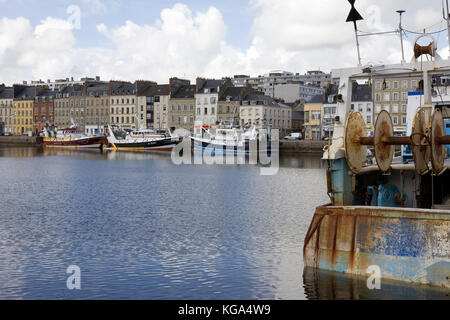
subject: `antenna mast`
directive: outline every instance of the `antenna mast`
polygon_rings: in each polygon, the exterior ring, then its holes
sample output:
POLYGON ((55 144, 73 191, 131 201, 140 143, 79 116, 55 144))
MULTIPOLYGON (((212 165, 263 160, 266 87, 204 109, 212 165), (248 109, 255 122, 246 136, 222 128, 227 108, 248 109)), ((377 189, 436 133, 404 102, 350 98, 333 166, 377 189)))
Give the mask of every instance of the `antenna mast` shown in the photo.
POLYGON ((358 65, 361 66, 361 60, 359 43, 358 30, 356 21, 363 20, 363 18, 362 17, 356 9, 354 5, 356 0, 348 0, 352 7, 346 22, 353 22, 356 40, 358 59, 358 65))

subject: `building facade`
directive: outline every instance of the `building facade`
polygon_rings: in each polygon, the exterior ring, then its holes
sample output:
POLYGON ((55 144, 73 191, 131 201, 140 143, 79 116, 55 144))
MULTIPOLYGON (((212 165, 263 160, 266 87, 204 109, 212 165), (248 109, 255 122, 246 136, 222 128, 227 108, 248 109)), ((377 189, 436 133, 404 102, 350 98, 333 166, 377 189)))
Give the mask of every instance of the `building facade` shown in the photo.
POLYGON ((155 130, 162 131, 168 131, 169 127, 168 120, 168 114, 170 94, 170 85, 169 84, 165 85, 157 85, 154 95, 154 105, 155 119, 154 126, 155 130))
POLYGON ((200 121, 207 128, 215 125, 218 121, 218 117, 217 113, 219 100, 227 89, 233 85, 230 79, 216 80, 210 80, 199 78, 197 78, 196 83, 196 89, 195 98, 196 106, 195 117, 195 121, 199 123, 200 121))
POLYGON ((420 77, 413 77, 403 78, 377 78, 373 79, 374 118, 373 121, 375 122, 378 115, 382 110, 388 111, 391 115, 394 126, 394 131, 397 134, 406 134, 407 114, 408 92, 417 90, 421 79, 420 77))
POLYGON ((196 86, 191 84, 174 87, 172 82, 171 84, 170 93, 168 122, 168 126, 172 131, 178 129, 184 129, 188 131, 193 131, 195 122, 195 92, 196 86))
POLYGON ((12 125, 13 121, 13 87, 7 87, 4 85, 0 85, 0 125, 2 129, 1 132, 2 134, 6 133, 11 135, 13 131, 12 125))
POLYGON ((137 105, 139 121, 138 127, 141 129, 145 128, 150 129, 154 129, 154 101, 155 89, 158 83, 150 81, 136 81, 136 85, 137 105))
POLYGON ((217 114, 217 121, 222 124, 227 125, 239 125, 240 109, 244 96, 252 93, 255 91, 249 86, 241 87, 228 87, 224 92, 219 98, 217 114))
POLYGON ((292 108, 289 106, 276 101, 271 97, 261 94, 252 93, 244 96, 240 110, 240 125, 248 127, 256 126, 257 128, 278 129, 281 131, 281 135, 292 129, 292 108))
POLYGON ((28 86, 20 85, 14 85, 13 88, 14 99, 13 106, 13 122, 12 127, 13 135, 33 134, 33 117, 34 103, 36 95, 36 88, 28 86))
POLYGON ((136 112, 137 106, 135 84, 128 82, 110 81, 110 123, 114 125, 120 126, 126 130, 133 130, 137 129, 137 120, 138 116, 136 112))
POLYGON ((361 113, 366 123, 368 130, 373 132, 374 128, 374 114, 372 94, 372 89, 368 84, 360 85, 354 83, 353 87, 351 109, 361 113))
POLYGON ((83 84, 84 90, 83 94, 85 98, 85 123, 84 130, 86 134, 96 135, 99 134, 104 134, 104 128, 110 123, 110 110, 109 105, 110 101, 109 96, 109 82, 93 82, 87 81, 83 84))
POLYGON ((322 127, 321 123, 323 106, 323 95, 319 95, 312 98, 309 102, 305 104, 304 109, 304 119, 305 135, 305 139, 310 140, 322 140, 322 127))
POLYGON ((42 87, 37 89, 37 93, 35 98, 33 115, 34 121, 33 130, 35 135, 39 135, 40 132, 45 128, 51 128, 55 126, 54 106, 54 102, 56 97, 57 92, 49 90, 48 88, 42 87))

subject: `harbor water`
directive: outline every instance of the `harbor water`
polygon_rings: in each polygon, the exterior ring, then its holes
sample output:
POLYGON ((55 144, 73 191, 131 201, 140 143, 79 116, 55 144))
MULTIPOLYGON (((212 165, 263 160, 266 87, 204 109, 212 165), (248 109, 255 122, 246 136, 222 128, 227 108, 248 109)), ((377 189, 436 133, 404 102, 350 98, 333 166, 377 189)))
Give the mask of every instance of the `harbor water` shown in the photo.
MULTIPOLYGON (((275 299, 340 298, 359 298, 349 291, 341 276, 334 283, 327 274, 325 281, 309 275, 305 279, 302 259, 303 241, 316 207, 329 202, 326 192, 326 163, 317 156, 281 156, 279 174, 262 177, 259 166, 245 165, 174 165, 167 154, 51 150, 35 148, 0 148, 0 299, 275 299), (81 272, 81 290, 67 290, 67 267, 77 265, 81 272), (329 294, 329 284, 342 295, 329 294)), ((401 285, 387 295, 377 293, 379 298, 404 298, 401 285)), ((408 298, 426 298, 423 289, 410 291, 408 298)))

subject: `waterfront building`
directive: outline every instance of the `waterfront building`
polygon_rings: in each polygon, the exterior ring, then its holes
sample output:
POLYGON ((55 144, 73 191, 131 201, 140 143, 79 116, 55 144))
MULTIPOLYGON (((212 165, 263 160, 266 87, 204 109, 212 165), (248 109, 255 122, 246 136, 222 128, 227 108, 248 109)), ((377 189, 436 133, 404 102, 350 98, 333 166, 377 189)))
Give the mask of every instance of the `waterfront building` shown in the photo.
POLYGON ((162 131, 166 131, 169 129, 168 124, 168 115, 170 92, 170 84, 165 84, 163 85, 159 85, 155 88, 154 97, 154 107, 155 117, 154 126, 155 130, 162 131))
POLYGON ((338 99, 338 90, 337 86, 331 84, 327 86, 327 87, 323 96, 323 101, 321 114, 322 116, 322 128, 321 137, 332 137, 334 132, 335 119, 337 115, 338 99))
POLYGON ((31 135, 33 132, 33 111, 34 103, 36 95, 36 87, 29 86, 25 85, 14 85, 13 88, 14 101, 13 104, 13 114, 12 135, 20 135, 27 134, 31 135))
POLYGON ((109 92, 109 82, 87 81, 84 84, 84 90, 83 94, 85 98, 85 123, 84 130, 86 134, 98 135, 104 133, 104 128, 110 123, 109 92))
POLYGON ((13 87, 6 87, 3 83, 0 87, 0 127, 2 128, 1 133, 5 133, 12 134, 12 126, 13 120, 12 122, 13 108, 13 87))
POLYGON ((292 128, 291 128, 293 132, 299 132, 304 133, 304 119, 305 121, 304 114, 304 108, 306 101, 302 100, 296 103, 292 104, 292 128))
POLYGON ((61 88, 57 93, 55 98, 54 103, 55 126, 60 129, 69 127, 72 123, 70 119, 71 114, 71 110, 69 101, 73 91, 78 87, 81 91, 81 85, 72 86, 74 85, 69 85, 61 88))
POLYGON ((205 79, 201 78, 197 78, 196 83, 196 87, 195 100, 196 104, 195 119, 196 122, 201 122, 207 128, 214 126, 218 122, 218 118, 217 114, 218 106, 219 99, 228 88, 232 86, 231 79, 227 78, 220 80, 205 79))
POLYGON ((258 92, 254 93, 246 94, 243 98, 242 104, 240 108, 240 125, 250 127, 255 126, 260 129, 263 128, 278 129, 281 131, 281 135, 283 134, 292 128, 292 107, 277 101, 270 97, 258 92))
POLYGON ((355 81, 353 84, 351 109, 361 113, 365 121, 369 131, 373 132, 374 128, 374 114, 372 94, 372 88, 368 84, 358 85, 355 81))
POLYGON ((304 105, 304 113, 305 139, 310 140, 321 140, 322 136, 321 120, 322 118, 323 102, 324 98, 323 95, 318 95, 314 97, 304 105))
POLYGON ((218 104, 217 117, 217 121, 220 123, 230 125, 239 125, 240 109, 242 103, 243 97, 247 94, 253 93, 254 89, 249 86, 243 86, 239 87, 228 87, 219 98, 218 104))
POLYGON ((109 89, 110 95, 110 124, 120 126, 127 130, 133 130, 138 129, 136 120, 138 116, 136 112, 137 106, 136 95, 136 91, 135 84, 129 82, 115 81, 110 81, 110 85, 109 89))
POLYGON ((373 121, 375 122, 378 115, 382 110, 388 111, 391 115, 394 126, 394 132, 405 134, 406 132, 407 116, 408 92, 415 91, 419 88, 419 83, 422 78, 412 75, 408 77, 403 76, 401 77, 391 77, 381 78, 377 77, 373 79, 374 118, 373 121))
POLYGON ((147 128, 148 129, 154 129, 154 98, 156 90, 157 84, 156 82, 148 81, 136 81, 136 89, 137 103, 139 123, 138 127, 141 129, 147 128))
POLYGON ((193 131, 195 119, 195 92, 196 86, 190 84, 190 81, 173 78, 170 81, 170 87, 169 91, 170 95, 168 118, 168 126, 172 131, 178 129, 184 129, 188 131, 193 131))
POLYGON ((38 87, 37 90, 34 105, 33 117, 34 121, 33 126, 33 131, 35 135, 39 135, 40 132, 45 128, 54 127, 55 123, 54 110, 54 103, 57 93, 58 92, 52 91, 46 87, 38 87))

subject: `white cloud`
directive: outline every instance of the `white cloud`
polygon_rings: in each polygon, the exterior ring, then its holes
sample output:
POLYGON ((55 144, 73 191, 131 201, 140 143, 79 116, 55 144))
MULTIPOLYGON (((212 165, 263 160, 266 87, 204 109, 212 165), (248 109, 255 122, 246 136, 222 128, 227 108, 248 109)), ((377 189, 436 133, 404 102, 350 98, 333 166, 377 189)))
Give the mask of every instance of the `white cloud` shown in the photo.
MULTIPOLYGON (((250 9, 255 16, 251 33, 252 41, 248 48, 236 48, 226 42, 227 27, 220 11, 213 6, 201 12, 192 12, 188 6, 180 3, 161 11, 159 20, 151 24, 137 24, 131 20, 112 28, 100 23, 96 29, 112 44, 106 49, 95 47, 78 49, 72 26, 66 21, 49 17, 33 27, 26 18, 0 19, 0 82, 19 81, 23 79, 42 79, 73 76, 99 75, 104 79, 121 79, 125 80, 146 79, 166 83, 171 76, 185 77, 193 80, 196 76, 215 77, 230 76, 234 74, 248 74, 255 75, 276 69, 281 69, 298 72, 319 68, 323 70, 354 65, 357 63, 355 42, 352 23, 344 23, 350 7, 347 3, 337 5, 335 0, 324 0, 313 2, 305 0, 250 0, 250 9)), ((358 9, 365 19, 358 24, 361 30, 368 31, 392 30, 398 27, 398 15, 394 11, 400 8, 406 9, 404 24, 409 30, 416 30, 436 23, 441 18, 439 6, 419 11, 411 1, 404 0, 392 1, 383 0, 377 1, 362 0, 356 3, 358 9)), ((385 36, 361 38, 361 52, 364 63, 382 63, 397 62, 401 60, 399 36, 385 36)), ((100 0, 83 0, 101 11, 104 6, 100 0)), ((406 60, 412 56, 412 43, 405 41, 406 60)), ((415 37, 411 36, 406 39, 411 41, 415 37)))

